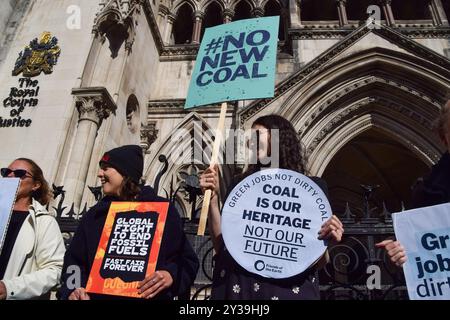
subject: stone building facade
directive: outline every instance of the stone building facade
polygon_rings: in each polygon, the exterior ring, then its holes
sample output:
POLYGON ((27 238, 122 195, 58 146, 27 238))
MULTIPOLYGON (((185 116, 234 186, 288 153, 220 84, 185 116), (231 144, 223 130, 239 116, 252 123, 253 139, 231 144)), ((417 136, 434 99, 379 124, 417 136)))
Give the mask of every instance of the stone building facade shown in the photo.
MULTIPOLYGON (((179 130, 192 137, 196 128, 206 132, 217 125, 219 106, 212 106, 187 110, 183 107, 198 48, 205 28, 245 18, 280 15, 280 25, 275 98, 229 103, 226 124, 228 128, 247 129, 258 116, 274 113, 280 114, 292 122, 303 142, 309 174, 323 177, 328 182, 333 209, 338 213, 344 211, 347 203, 357 211, 361 209, 361 185, 379 186, 376 196, 394 211, 408 205, 411 185, 437 161, 443 149, 431 126, 448 95, 450 84, 450 0, 444 0, 203 0, 57 0, 7 0, 0 3, 0 96, 4 102, 14 91, 19 102, 29 97, 20 96, 20 89, 34 89, 35 106, 25 106, 19 116, 32 121, 28 127, 12 126, 12 106, 0 107, 1 124, 0 131, 0 163, 4 166, 17 157, 31 157, 41 165, 49 181, 57 186, 64 186, 66 204, 74 204, 75 212, 85 204, 91 205, 95 200, 89 188, 100 185, 97 176, 98 162, 104 151, 123 144, 141 144, 145 153, 145 182, 152 185, 158 180, 161 196, 180 187, 175 199, 183 217, 195 217, 201 200, 198 196, 194 204, 187 180, 206 167, 191 161, 192 141, 173 136, 179 130), (60 54, 50 73, 42 73, 31 78, 36 83, 27 85, 22 74, 12 76, 20 52, 45 31, 57 38, 60 54), (157 177, 166 164, 158 160, 161 154, 170 158, 165 174, 157 177), (376 6, 370 15, 377 21, 368 25, 367 7, 376 6)), ((224 166, 222 170, 224 189, 238 166, 224 166)), ((212 145, 213 135, 204 134, 201 148, 212 145)))

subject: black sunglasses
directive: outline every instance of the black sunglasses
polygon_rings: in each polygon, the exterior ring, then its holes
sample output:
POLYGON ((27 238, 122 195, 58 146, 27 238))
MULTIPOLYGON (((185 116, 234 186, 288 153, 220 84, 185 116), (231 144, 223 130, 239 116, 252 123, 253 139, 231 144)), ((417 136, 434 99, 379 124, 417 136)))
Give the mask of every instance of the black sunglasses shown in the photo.
POLYGON ((5 178, 6 177, 7 177, 12 173, 15 175, 13 176, 21 179, 24 179, 27 175, 27 173, 29 177, 33 178, 33 177, 28 171, 24 169, 20 169, 12 170, 8 168, 3 168, 0 170, 1 172, 1 176, 5 178))

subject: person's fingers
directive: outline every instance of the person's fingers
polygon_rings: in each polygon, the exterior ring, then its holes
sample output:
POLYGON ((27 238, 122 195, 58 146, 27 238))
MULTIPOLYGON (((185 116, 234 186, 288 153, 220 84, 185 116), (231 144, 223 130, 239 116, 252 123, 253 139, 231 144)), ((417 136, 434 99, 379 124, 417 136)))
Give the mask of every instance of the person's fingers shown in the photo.
POLYGON ((332 215, 331 219, 334 223, 337 226, 341 228, 343 228, 344 227, 342 223, 339 218, 335 215, 332 215))
POLYGON ((402 257, 397 261, 396 265, 397 264, 400 268, 407 260, 407 256, 406 255, 402 257))
POLYGON ((170 286, 173 281, 170 275, 167 271, 156 271, 143 286, 139 287, 139 292, 143 298, 152 298, 158 293, 162 290, 170 286))
POLYGON ((343 229, 343 225, 342 223, 336 215, 332 215, 332 217, 327 220, 327 221, 322 224, 322 227, 325 227, 331 224, 332 224, 338 227, 342 227, 343 229))
POLYGON ((401 251, 395 254, 396 255, 391 256, 391 260, 394 262, 395 262, 402 258, 406 256, 405 252, 403 251, 401 251))
POLYGON ((342 239, 344 231, 342 228, 337 228, 333 226, 330 226, 321 231, 318 238, 320 240, 328 240, 336 242, 340 242, 342 239))
POLYGON ((329 238, 331 232, 339 230, 333 225, 329 225, 323 228, 319 231, 319 239, 324 239, 329 238))
POLYGON ((142 281, 138 284, 138 288, 140 292, 143 292, 154 286, 162 280, 164 279, 162 272, 157 271, 142 281))
POLYGON ((214 169, 210 167, 208 167, 208 168, 204 170, 203 174, 209 174, 215 171, 214 170, 214 169))
POLYGON ((215 191, 217 188, 218 182, 217 184, 217 179, 210 175, 206 175, 201 177, 199 183, 203 193, 208 189, 215 191))
POLYGON ((81 298, 81 291, 80 289, 76 289, 75 292, 75 296, 76 300, 80 300, 81 298))
POLYGON ((394 241, 392 240, 386 240, 382 241, 378 243, 375 244, 375 246, 380 248, 385 247, 390 243, 394 241))
POLYGON ((329 225, 330 226, 335 227, 333 228, 337 230, 339 229, 343 229, 342 223, 341 225, 338 221, 332 220, 329 225))
POLYGON ((399 246, 397 246, 388 251, 388 255, 391 257, 395 256, 396 255, 400 252, 404 252, 404 251, 403 247, 399 246))
POLYGON ((319 231, 319 239, 324 239, 328 234, 331 230, 331 226, 327 226, 323 228, 319 231))
POLYGON ((400 261, 405 258, 406 258, 405 252, 403 251, 400 252, 395 255, 391 257, 391 261, 395 263, 397 265, 399 265, 400 261))
POLYGON ((149 295, 147 299, 152 298, 159 294, 159 293, 166 288, 164 287, 166 286, 162 285, 161 286, 157 288, 154 292, 149 295))
POLYGON ((323 234, 322 235, 330 233, 331 231, 342 230, 341 228, 333 224, 330 224, 320 229, 319 234, 323 234))
POLYGON ((70 294, 68 299, 71 300, 78 300, 78 296, 76 290, 75 290, 70 294))
POLYGON ((339 231, 333 231, 330 233, 330 237, 332 241, 336 242, 340 242, 342 237, 342 236, 339 231))
POLYGON ((385 244, 384 245, 385 250, 389 251, 390 250, 394 247, 395 247, 394 241, 390 240, 387 240, 385 244))
POLYGON ((152 275, 146 278, 139 283, 137 288, 138 288, 139 295, 140 294, 147 290, 156 283, 156 279, 155 274, 152 274, 152 275))
POLYGON ((209 189, 214 190, 215 188, 215 184, 213 184, 215 183, 205 182, 201 184, 201 187, 206 190, 207 189, 209 189))
POLYGON ((207 182, 212 180, 210 179, 215 179, 215 177, 213 175, 209 174, 204 174, 206 175, 202 175, 200 178, 200 182, 207 182))
POLYGON ((162 289, 158 291, 163 285, 163 281, 159 281, 153 284, 153 285, 143 292, 142 291, 141 297, 146 299, 153 298, 156 294, 156 292, 158 292, 162 290, 162 289))
POLYGON ((218 169, 214 169, 214 168, 209 167, 202 173, 201 177, 204 176, 209 176, 216 177, 217 179, 218 175, 218 169))
POLYGON ((393 250, 399 247, 400 245, 401 244, 397 241, 394 241, 386 245, 386 250, 389 251, 393 250))
POLYGON ((73 291, 69 297, 69 300, 80 300, 80 296, 81 292, 79 288, 73 291))
POLYGON ((80 295, 80 299, 83 300, 90 300, 90 295, 89 297, 88 293, 84 290, 83 289, 80 295))
POLYGON ((201 177, 200 176, 199 182, 201 186, 207 184, 213 184, 215 186, 219 185, 218 184, 218 178, 211 175, 205 175, 201 177))

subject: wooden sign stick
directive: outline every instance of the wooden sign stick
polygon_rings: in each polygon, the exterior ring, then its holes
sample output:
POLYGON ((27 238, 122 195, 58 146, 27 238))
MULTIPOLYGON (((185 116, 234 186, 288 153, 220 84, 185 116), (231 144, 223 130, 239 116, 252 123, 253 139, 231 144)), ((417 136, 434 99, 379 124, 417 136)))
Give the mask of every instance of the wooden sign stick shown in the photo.
MULTIPOLYGON (((225 125, 225 121, 227 108, 227 104, 228 103, 224 102, 221 104, 221 108, 219 120, 217 127, 213 148, 212 155, 210 163, 210 168, 213 168, 217 162, 223 133, 225 125)), ((205 192, 202 206, 197 235, 203 236, 205 232, 206 225, 209 208, 212 192, 212 191, 208 189, 205 192)))

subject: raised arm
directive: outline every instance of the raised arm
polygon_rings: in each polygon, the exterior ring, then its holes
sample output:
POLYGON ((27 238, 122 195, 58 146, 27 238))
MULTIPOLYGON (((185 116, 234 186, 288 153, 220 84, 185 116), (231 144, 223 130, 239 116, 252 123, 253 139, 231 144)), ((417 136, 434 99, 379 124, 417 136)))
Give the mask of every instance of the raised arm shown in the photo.
POLYGON ((215 165, 214 168, 208 168, 200 177, 200 186, 203 192, 203 193, 208 189, 212 190, 212 194, 209 208, 208 219, 208 225, 215 252, 217 253, 222 248, 223 244, 222 234, 221 229, 221 219, 219 203, 219 170, 218 165, 215 165))

